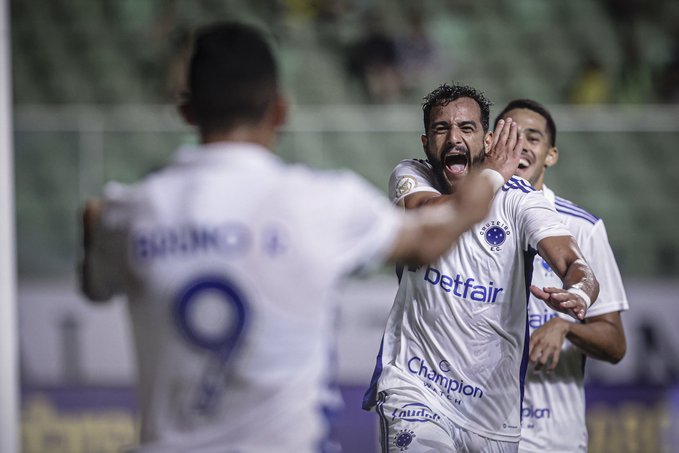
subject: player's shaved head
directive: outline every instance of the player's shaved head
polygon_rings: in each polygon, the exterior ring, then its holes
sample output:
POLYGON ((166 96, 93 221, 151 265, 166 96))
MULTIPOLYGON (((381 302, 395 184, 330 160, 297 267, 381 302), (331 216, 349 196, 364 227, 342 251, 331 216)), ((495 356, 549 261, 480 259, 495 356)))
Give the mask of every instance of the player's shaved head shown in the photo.
POLYGON ((195 37, 188 75, 188 100, 194 120, 202 131, 227 131, 240 125, 254 125, 260 121, 278 94, 277 67, 273 54, 267 41, 259 31, 251 26, 238 23, 225 22, 211 25, 198 31, 195 37))

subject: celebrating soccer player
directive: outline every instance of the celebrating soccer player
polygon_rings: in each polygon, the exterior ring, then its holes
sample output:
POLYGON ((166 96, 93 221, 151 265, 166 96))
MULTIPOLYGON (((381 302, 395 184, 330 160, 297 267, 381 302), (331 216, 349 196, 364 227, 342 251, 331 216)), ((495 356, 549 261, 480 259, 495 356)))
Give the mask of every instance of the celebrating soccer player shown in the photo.
MULTIPOLYGON (((528 322, 531 334, 530 347, 530 360, 535 366, 528 369, 522 411, 522 430, 519 451, 528 453, 586 451, 588 439, 585 417, 584 370, 585 356, 616 363, 622 359, 627 348, 620 313, 629 308, 621 277, 602 220, 569 201, 557 196, 544 183, 545 171, 556 164, 559 156, 556 144, 556 125, 549 111, 539 103, 526 98, 510 101, 496 119, 496 123, 510 117, 520 125, 524 136, 522 158, 516 173, 530 182, 533 187, 542 191, 578 242, 585 257, 598 277, 600 290, 596 304, 588 310, 584 323, 578 323, 547 307, 535 297, 531 297, 528 306, 528 322)), ((549 265, 540 257, 535 258, 532 284, 539 287, 559 285, 559 280, 549 265)))
MULTIPOLYGON (((598 283, 572 236, 546 198, 523 178, 513 176, 496 194, 488 216, 461 236, 456 246, 441 258, 426 265, 406 267, 387 323, 372 382, 364 400, 364 408, 375 408, 381 419, 381 442, 385 451, 417 453, 426 451, 517 452, 521 428, 521 405, 523 382, 528 364, 528 338, 526 308, 534 254, 539 252, 561 281, 561 285, 529 289, 549 307, 582 320, 598 293, 598 283)), ((423 106, 425 131, 421 138, 427 161, 407 160, 397 165, 390 180, 390 195, 393 201, 410 209, 445 202, 457 196, 459 188, 473 169, 493 164, 493 148, 519 130, 510 117, 499 121, 494 133, 489 133, 489 103, 481 93, 469 86, 444 84, 428 95, 423 106)))
POLYGON ((462 189, 462 198, 405 217, 370 185, 351 174, 321 172, 285 164, 271 152, 287 106, 279 91, 275 61, 266 40, 252 27, 227 22, 204 28, 196 36, 188 74, 188 95, 181 109, 188 122, 196 126, 202 144, 180 148, 171 164, 133 185, 109 184, 101 202, 90 202, 84 212, 83 290, 92 300, 106 300, 117 294, 126 294, 136 344, 141 421, 139 453, 260 452, 305 453, 328 451, 328 414, 339 399, 330 387, 335 287, 351 273, 386 261, 420 263, 432 261, 450 248, 460 235, 487 214, 494 191, 505 182, 506 168, 518 165, 521 147, 501 147, 494 155, 496 169, 475 176, 462 189))

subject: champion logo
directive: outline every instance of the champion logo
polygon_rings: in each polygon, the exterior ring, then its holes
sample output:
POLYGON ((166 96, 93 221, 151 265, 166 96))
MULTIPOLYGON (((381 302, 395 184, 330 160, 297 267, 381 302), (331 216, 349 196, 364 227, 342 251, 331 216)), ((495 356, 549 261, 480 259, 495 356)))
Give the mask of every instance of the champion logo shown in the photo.
POLYGON ((414 431, 407 429, 403 429, 396 434, 393 444, 400 450, 398 451, 404 451, 408 450, 408 447, 416 436, 414 431))
POLYGON ((491 246, 490 251, 501 251, 501 245, 505 243, 507 238, 511 233, 509 227, 503 222, 496 220, 485 223, 481 229, 480 233, 484 238, 487 244, 491 246))

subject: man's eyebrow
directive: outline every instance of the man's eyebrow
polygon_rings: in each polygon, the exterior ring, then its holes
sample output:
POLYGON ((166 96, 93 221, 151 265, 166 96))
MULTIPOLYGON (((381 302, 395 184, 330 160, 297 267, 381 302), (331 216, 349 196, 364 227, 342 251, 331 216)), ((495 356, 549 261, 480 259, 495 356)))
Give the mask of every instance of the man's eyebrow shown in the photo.
POLYGON ((459 125, 457 126, 462 126, 471 125, 475 127, 477 126, 477 122, 474 120, 462 120, 457 123, 459 125))
POLYGON ((542 131, 538 129, 532 128, 527 128, 523 130, 528 134, 529 133, 535 133, 541 135, 541 136, 544 135, 542 131))
POLYGON ((434 127, 440 125, 444 125, 449 126, 450 124, 451 123, 447 120, 439 120, 431 123, 431 127, 434 127))

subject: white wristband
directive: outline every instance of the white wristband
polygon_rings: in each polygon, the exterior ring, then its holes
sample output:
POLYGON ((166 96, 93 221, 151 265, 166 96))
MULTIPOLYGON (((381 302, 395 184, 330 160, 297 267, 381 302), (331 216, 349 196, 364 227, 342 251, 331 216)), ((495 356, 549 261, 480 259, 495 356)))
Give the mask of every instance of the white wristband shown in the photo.
POLYGON ((591 299, 585 291, 579 287, 575 286, 569 287, 566 291, 577 295, 581 297, 585 303, 587 310, 591 305, 591 299))
POLYGON ((504 177, 497 171, 489 168, 481 170, 480 174, 490 182, 493 188, 493 192, 497 192, 505 183, 504 177))

